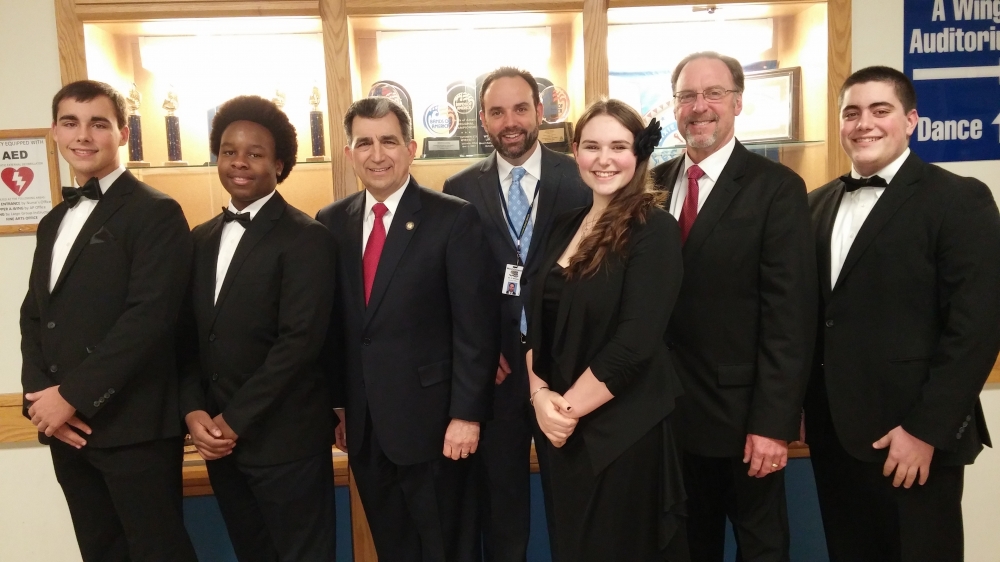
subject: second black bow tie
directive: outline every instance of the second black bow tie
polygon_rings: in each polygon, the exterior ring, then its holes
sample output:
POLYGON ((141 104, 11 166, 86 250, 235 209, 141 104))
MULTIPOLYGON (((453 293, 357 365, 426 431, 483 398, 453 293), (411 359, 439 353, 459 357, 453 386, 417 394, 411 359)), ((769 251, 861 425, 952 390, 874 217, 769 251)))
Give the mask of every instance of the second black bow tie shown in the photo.
POLYGON ((843 181, 846 187, 846 192, 850 193, 864 187, 888 187, 886 180, 877 175, 866 178, 855 178, 849 173, 839 178, 843 181))
POLYGON ((92 177, 80 188, 65 186, 62 189, 62 196, 64 200, 71 208, 76 206, 82 197, 97 201, 101 200, 102 192, 98 178, 92 177))
POLYGON ((251 216, 249 212, 234 213, 227 208, 223 208, 223 220, 225 224, 233 221, 237 221, 246 229, 251 223, 251 216))

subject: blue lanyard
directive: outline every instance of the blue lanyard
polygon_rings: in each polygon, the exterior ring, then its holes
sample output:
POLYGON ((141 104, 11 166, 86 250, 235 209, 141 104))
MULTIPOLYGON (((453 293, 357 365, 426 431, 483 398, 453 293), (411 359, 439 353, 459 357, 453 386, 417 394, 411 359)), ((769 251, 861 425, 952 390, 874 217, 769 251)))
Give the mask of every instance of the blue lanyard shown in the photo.
MULTIPOLYGON (((506 201, 503 195, 501 187, 498 182, 498 192, 506 221, 510 229, 511 234, 515 235, 516 254, 518 266, 523 265, 523 261, 521 255, 521 240, 531 217, 532 210, 538 193, 538 184, 536 184, 533 196, 526 213, 523 223, 519 232, 516 229, 510 216, 506 201)), ((510 188, 513 189, 513 180, 510 188)))

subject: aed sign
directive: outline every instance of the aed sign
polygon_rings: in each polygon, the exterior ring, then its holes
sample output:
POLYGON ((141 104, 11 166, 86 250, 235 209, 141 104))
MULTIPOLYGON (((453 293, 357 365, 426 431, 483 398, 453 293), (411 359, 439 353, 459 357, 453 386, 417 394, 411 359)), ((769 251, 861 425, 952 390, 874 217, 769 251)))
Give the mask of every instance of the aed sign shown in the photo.
POLYGON ((925 161, 936 162, 1000 160, 1000 0, 904 0, 904 71, 913 81, 917 96, 918 125, 910 139, 910 147, 925 161))

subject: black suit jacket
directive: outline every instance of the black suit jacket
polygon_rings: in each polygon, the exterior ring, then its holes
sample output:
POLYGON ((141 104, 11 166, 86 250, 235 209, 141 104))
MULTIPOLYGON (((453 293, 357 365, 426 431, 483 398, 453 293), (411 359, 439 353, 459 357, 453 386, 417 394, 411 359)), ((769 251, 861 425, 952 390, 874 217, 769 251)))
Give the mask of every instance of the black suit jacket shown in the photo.
POLYGON ((334 384, 345 387, 334 406, 346 406, 349 451, 357 451, 364 442, 366 416, 370 415, 372 427, 386 456, 395 464, 407 465, 425 462, 442 457, 445 429, 452 418, 479 422, 489 418, 498 351, 496 332, 498 287, 493 287, 488 269, 489 252, 476 208, 459 199, 420 187, 411 177, 394 214, 379 261, 369 302, 365 306, 362 270, 362 231, 366 192, 362 191, 323 208, 316 218, 333 232, 338 256, 334 310, 330 333, 332 341, 327 359, 331 360, 334 384))
MULTIPOLYGON (((40 221, 28 290, 20 311, 23 391, 29 393, 60 384, 60 394, 77 409, 77 415, 94 430, 87 438, 89 447, 115 447, 180 435, 181 427, 178 405, 178 381, 174 339, 175 327, 189 271, 192 247, 190 234, 181 208, 174 200, 139 181, 127 170, 109 187, 87 220, 72 247, 51 294, 49 290, 52 250, 60 223, 70 207, 63 201, 40 221)), ((24 416, 31 403, 24 401, 24 416)))
POLYGON ((827 394, 835 432, 847 452, 862 461, 883 462, 888 452, 874 450, 870 445, 897 425, 936 448, 935 461, 950 464, 970 464, 989 439, 978 397, 1000 350, 1000 214, 987 186, 975 179, 960 177, 937 166, 927 164, 911 153, 877 202, 855 238, 835 286, 831 288, 831 233, 844 191, 844 183, 837 179, 809 194, 817 247, 821 314, 815 368, 806 409, 807 438, 813 430, 812 411, 823 412, 816 400, 827 394))
POLYGON ((326 228, 289 204, 277 192, 261 207, 239 241, 217 299, 214 303, 217 262, 224 222, 221 214, 194 229, 195 255, 189 294, 190 308, 186 323, 182 391, 182 414, 203 409, 213 416, 221 414, 239 438, 234 453, 238 462, 255 465, 271 465, 289 462, 329 450, 332 443, 333 415, 327 378, 319 359, 330 317, 334 285, 334 252, 332 238, 326 228))
MULTIPOLYGON (((705 456, 742 456, 747 433, 791 441, 798 438, 802 402, 808 380, 814 337, 816 309, 816 266, 805 186, 801 178, 782 165, 750 152, 738 142, 692 227, 683 249, 685 278, 669 327, 669 340, 686 393, 679 405, 679 435, 685 450, 705 456)), ((662 188, 671 190, 685 163, 682 156, 654 168, 654 182, 662 188)))
POLYGON ((596 475, 674 410, 675 401, 683 392, 666 344, 664 336, 683 278, 679 230, 676 221, 665 210, 654 208, 648 212, 645 223, 635 220, 631 226, 625 256, 610 256, 594 276, 566 282, 553 326, 543 325, 543 283, 572 239, 588 211, 589 207, 561 215, 555 224, 533 283, 537 290, 531 295, 529 341, 533 358, 532 370, 556 391, 564 392, 589 366, 597 378, 617 392, 613 399, 580 420, 574 434, 582 436, 596 475))
MULTIPOLYGON (((571 158, 540 145, 541 153, 541 178, 538 186, 537 211, 522 279, 520 296, 501 296, 500 344, 501 350, 511 367, 512 373, 494 392, 494 415, 498 418, 522 415, 527 405, 528 386, 526 370, 520 340, 520 321, 522 307, 530 302, 531 280, 537 271, 554 218, 567 210, 590 205, 593 192, 582 182, 576 162, 571 158)), ((497 165, 497 152, 446 180, 443 188, 445 193, 459 197, 473 204, 482 219, 491 252, 489 263, 490 272, 495 276, 494 291, 499 293, 506 265, 516 262, 516 250, 500 200, 501 194, 497 165)))

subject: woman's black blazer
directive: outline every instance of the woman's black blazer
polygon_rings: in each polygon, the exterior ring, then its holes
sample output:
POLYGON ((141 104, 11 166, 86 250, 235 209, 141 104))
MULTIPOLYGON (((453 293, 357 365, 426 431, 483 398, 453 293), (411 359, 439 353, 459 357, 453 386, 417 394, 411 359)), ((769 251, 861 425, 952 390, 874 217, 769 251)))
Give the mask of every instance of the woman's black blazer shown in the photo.
POLYGON ((682 392, 664 337, 683 277, 680 235, 677 223, 669 213, 657 207, 648 212, 645 222, 633 220, 625 253, 608 257, 594 276, 567 282, 561 297, 554 327, 544 326, 542 312, 545 276, 550 272, 574 235, 590 208, 586 207, 562 214, 556 220, 544 251, 544 259, 535 277, 529 313, 528 342, 533 354, 533 372, 550 383, 553 375, 568 377, 559 387, 567 388, 588 368, 616 394, 613 399, 582 419, 574 433, 584 439, 595 473, 599 472, 673 411, 676 399, 682 392), (541 349, 545 331, 551 331, 551 349, 541 349))

